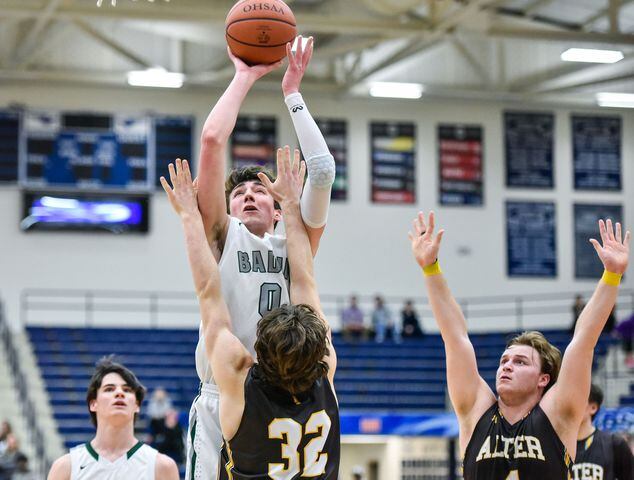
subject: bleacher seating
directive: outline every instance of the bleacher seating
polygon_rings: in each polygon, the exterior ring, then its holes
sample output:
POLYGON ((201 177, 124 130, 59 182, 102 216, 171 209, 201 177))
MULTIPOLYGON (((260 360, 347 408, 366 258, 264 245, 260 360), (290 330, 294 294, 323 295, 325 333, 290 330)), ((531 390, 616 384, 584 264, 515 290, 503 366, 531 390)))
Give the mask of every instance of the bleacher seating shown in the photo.
MULTIPOLYGON (((150 393, 160 385, 167 390, 185 423, 190 405, 198 390, 198 384, 193 355, 198 335, 198 330, 174 330, 28 327, 28 330, 66 447, 70 447, 86 441, 94 434, 85 402, 86 388, 95 363, 102 356, 115 353, 118 359, 134 371, 150 393)), ((446 410, 446 390, 444 350, 440 335, 428 335, 421 339, 409 339, 400 344, 389 342, 378 344, 370 341, 359 343, 345 343, 336 334, 334 338, 338 356, 338 367, 336 389, 342 412, 422 412, 446 410)), ((481 375, 493 388, 499 357, 510 334, 504 333, 475 334, 471 336, 476 352, 481 375)), ((569 333, 562 331, 548 331, 545 336, 563 351, 569 340, 569 333)), ((606 353, 608 340, 601 340, 594 360, 606 353)), ((138 426, 142 431, 147 422, 142 410, 138 426)))

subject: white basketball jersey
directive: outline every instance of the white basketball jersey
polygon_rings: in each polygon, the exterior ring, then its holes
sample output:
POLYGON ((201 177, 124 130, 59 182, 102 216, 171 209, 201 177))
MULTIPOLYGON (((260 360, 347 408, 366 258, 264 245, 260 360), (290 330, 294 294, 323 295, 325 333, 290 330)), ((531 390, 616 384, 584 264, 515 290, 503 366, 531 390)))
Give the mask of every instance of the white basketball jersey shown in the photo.
MULTIPOLYGON (((262 238, 252 234, 240 220, 230 216, 230 222, 224 247, 219 265, 223 296, 229 311, 233 332, 255 358, 254 346, 256 338, 256 329, 259 319, 270 311, 289 302, 289 278, 290 272, 288 262, 285 236, 267 234, 262 238)), ((201 324, 198 344, 196 350, 196 370, 202 382, 212 382, 211 369, 207 357, 201 324)))
POLYGON ((155 476, 155 465, 158 451, 139 441, 136 445, 118 459, 111 461, 99 456, 89 443, 77 446, 70 450, 71 464, 71 480, 153 480, 155 476))

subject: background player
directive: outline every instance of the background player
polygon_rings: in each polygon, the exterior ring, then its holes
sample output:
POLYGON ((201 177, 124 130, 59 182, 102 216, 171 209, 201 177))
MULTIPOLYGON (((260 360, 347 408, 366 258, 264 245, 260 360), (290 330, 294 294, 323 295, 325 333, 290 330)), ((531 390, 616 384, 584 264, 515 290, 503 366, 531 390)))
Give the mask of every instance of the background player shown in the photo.
POLYGON ((426 224, 423 212, 415 219, 413 232, 409 234, 415 258, 424 271, 429 299, 445 345, 449 396, 458 418, 460 448, 464 458, 464 476, 465 480, 544 479, 569 479, 570 456, 574 459, 578 432, 586 407, 594 347, 616 299, 620 279, 628 264, 630 232, 621 239, 621 225, 617 223, 615 233, 610 220, 598 222, 602 243, 590 239, 606 271, 577 322, 574 335, 561 362, 559 352, 539 332, 527 332, 512 339, 502 355, 496 376, 497 398, 479 374, 474 350, 467 333, 466 321, 439 268, 438 256, 443 230, 434 235, 434 215, 432 211, 426 224))
POLYGON ((255 347, 258 357, 257 365, 246 348, 231 331, 231 318, 220 288, 220 271, 208 247, 187 162, 178 162, 172 179, 173 190, 162 179, 171 203, 183 221, 189 260, 200 305, 204 334, 208 355, 220 393, 220 421, 224 438, 223 457, 220 478, 276 478, 293 479, 302 477, 337 478, 339 459, 339 421, 333 383, 336 366, 336 356, 331 343, 330 330, 323 317, 313 275, 313 260, 307 234, 300 215, 299 204, 304 168, 300 166, 298 150, 291 165, 290 148, 278 149, 278 178, 273 184, 262 173, 261 180, 280 204, 285 216, 289 258, 293 265, 291 273, 291 299, 299 305, 285 305, 264 316, 258 323, 255 347))
POLYGON ((595 428, 592 423, 603 402, 603 391, 596 385, 592 383, 583 421, 578 434, 577 451, 572 476, 573 480, 617 480, 634 479, 634 457, 625 439, 617 435, 601 431, 595 428))
POLYGON ((87 395, 87 402, 92 421, 97 430, 95 436, 90 442, 73 448, 70 452, 55 461, 48 476, 49 480, 89 479, 94 480, 175 480, 179 479, 178 468, 173 460, 140 441, 134 435, 134 422, 145 394, 145 389, 131 370, 107 358, 98 363, 89 385, 87 395))
MULTIPOLYGON (((285 237, 274 235, 275 224, 281 219, 281 213, 258 177, 261 166, 232 171, 225 185, 227 143, 234 128, 241 105, 253 84, 280 64, 248 66, 228 51, 236 70, 234 78, 209 115, 203 127, 198 177, 199 203, 208 242, 220 269, 223 292, 233 323, 233 332, 253 355, 257 321, 274 308, 289 302, 288 279, 289 272, 285 237)), ((282 81, 282 88, 307 164, 308 178, 301 202, 301 213, 315 255, 326 222, 331 190, 335 172, 334 159, 299 93, 300 84, 312 55, 313 43, 310 37, 305 48, 299 36, 295 54, 287 44, 289 65, 282 81)), ((205 350, 205 343, 201 334, 196 351, 196 367, 202 383, 200 395, 195 399, 190 412, 186 479, 198 479, 217 470, 218 455, 222 442, 218 413, 218 396, 205 350)))

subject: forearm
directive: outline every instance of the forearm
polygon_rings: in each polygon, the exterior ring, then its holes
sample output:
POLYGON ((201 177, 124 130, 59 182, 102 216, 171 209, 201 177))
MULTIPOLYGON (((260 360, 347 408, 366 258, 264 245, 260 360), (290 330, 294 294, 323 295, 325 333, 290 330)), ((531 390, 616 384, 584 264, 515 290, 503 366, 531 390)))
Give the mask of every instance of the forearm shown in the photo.
POLYGON ((306 225, 312 228, 319 228, 324 226, 327 220, 331 188, 334 181, 336 169, 334 159, 319 128, 310 113, 300 93, 296 92, 286 96, 285 101, 299 141, 300 147, 307 164, 308 177, 301 201, 301 209, 302 217, 306 225))
POLYGON ((291 276, 290 287, 291 302, 295 304, 302 303, 306 303, 318 307, 318 300, 315 282, 313 272, 313 257, 305 227, 301 218, 299 203, 296 201, 282 203, 282 208, 287 240, 287 250, 291 276))
POLYGON ((203 126, 202 132, 201 143, 208 145, 222 146, 226 145, 233 130, 242 104, 254 82, 253 77, 243 72, 237 72, 233 79, 208 116, 203 126))
POLYGON ((604 280, 600 280, 592 296, 581 313, 575 327, 575 330, 571 344, 587 350, 593 350, 609 316, 615 304, 618 293, 618 286, 608 285, 604 280))
POLYGON ((182 220, 184 231, 187 253, 196 293, 199 298, 212 295, 213 296, 220 294, 220 281, 218 268, 206 238, 201 215, 197 211, 196 213, 183 215, 182 220))
POLYGON ((442 335, 446 348, 451 349, 461 346, 468 337, 466 322, 459 306, 452 294, 445 279, 443 274, 425 276, 425 282, 433 314, 435 318, 442 335))

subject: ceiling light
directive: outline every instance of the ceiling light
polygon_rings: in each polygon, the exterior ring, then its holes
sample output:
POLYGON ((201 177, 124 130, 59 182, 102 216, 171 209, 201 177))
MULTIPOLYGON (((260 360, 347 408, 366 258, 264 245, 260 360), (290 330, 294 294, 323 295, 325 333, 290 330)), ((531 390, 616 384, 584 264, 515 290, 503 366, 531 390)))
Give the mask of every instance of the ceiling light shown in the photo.
POLYGON ((140 71, 130 71, 127 75, 128 84, 134 86, 150 87, 169 88, 178 88, 182 87, 185 75, 181 73, 169 72, 162 68, 158 67, 140 71))
POLYGON ((397 98, 417 99, 421 97, 424 90, 424 85, 417 83, 380 82, 373 82, 370 86, 370 90, 369 92, 372 97, 397 98))
POLYGON ((607 93, 603 92, 601 93, 597 93, 596 96, 597 102, 599 106, 606 107, 634 108, 634 94, 622 93, 607 93))
POLYGON ((600 63, 615 63, 623 59, 624 55, 621 51, 575 48, 570 48, 561 54, 561 60, 575 62, 600 63))

